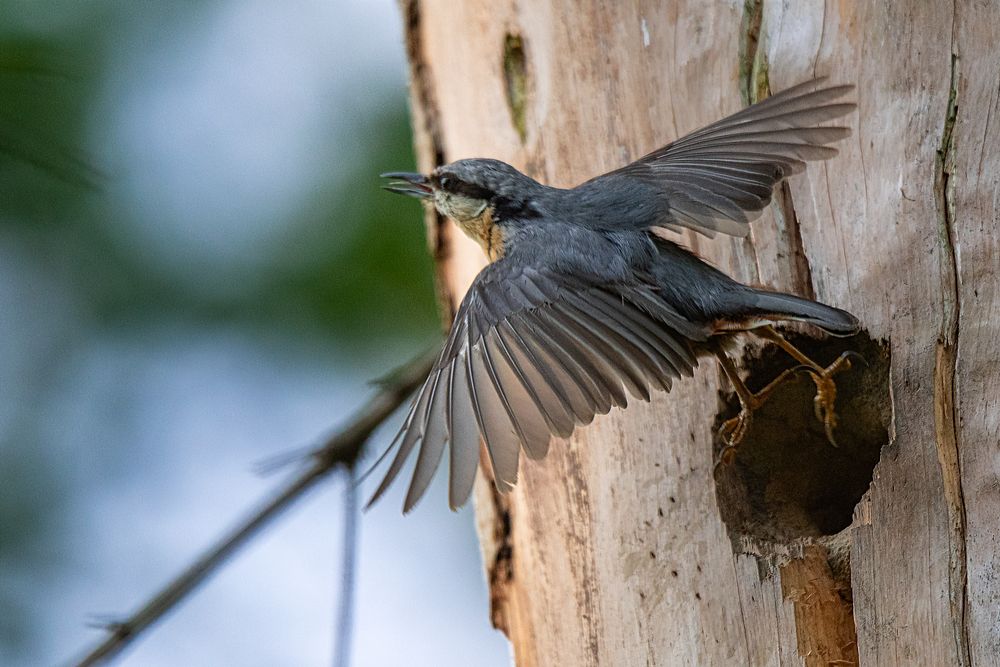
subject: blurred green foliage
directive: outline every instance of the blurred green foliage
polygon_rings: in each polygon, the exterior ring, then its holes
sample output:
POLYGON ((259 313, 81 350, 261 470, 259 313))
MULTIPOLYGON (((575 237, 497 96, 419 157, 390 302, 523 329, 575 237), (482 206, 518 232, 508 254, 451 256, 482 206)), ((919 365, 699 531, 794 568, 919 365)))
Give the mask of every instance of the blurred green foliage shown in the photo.
MULTIPOLYGON (((85 120, 85 105, 94 80, 83 58, 70 67, 73 51, 63 40, 0 33, 0 243, 25 246, 55 272, 59 261, 48 252, 68 239, 77 223, 78 213, 94 188, 94 171, 74 146, 79 146, 85 120)), ((20 403, 8 423, 0 423, 0 566, 5 583, 0 586, 0 644, 0 655, 22 653, 33 637, 36 622, 28 599, 30 582, 49 576, 62 564, 58 542, 65 499, 63 476, 49 464, 34 419, 42 417, 25 398, 37 396, 44 391, 36 377, 0 377, 0 393, 6 401, 20 403)), ((17 319, 20 313, 8 311, 1 316, 17 319)), ((0 354, 13 353, 6 344, 0 354)))
POLYGON ((102 218, 115 208, 102 201, 107 178, 82 149, 90 103, 99 90, 103 66, 100 32, 95 24, 84 22, 69 32, 42 36, 0 35, 0 232, 16 235, 61 272, 69 273, 85 308, 106 326, 151 315, 175 314, 210 321, 254 323, 270 327, 306 327, 324 332, 364 354, 381 348, 387 340, 428 339, 437 332, 432 273, 419 207, 382 192, 379 172, 413 168, 411 135, 402 90, 387 99, 378 96, 357 107, 357 116, 346 120, 367 140, 365 150, 352 154, 346 179, 333 169, 327 184, 315 189, 314 201, 304 202, 296 218, 287 222, 288 243, 276 245, 270 275, 252 277, 261 291, 227 296, 196 294, 147 269, 143 256, 110 237, 102 218), (286 254, 297 247, 306 249, 311 259, 301 263, 286 254))
MULTIPOLYGON (((419 206, 381 192, 378 172, 413 168, 411 141, 403 91, 362 100, 349 123, 364 139, 365 150, 352 153, 348 170, 333 170, 287 223, 283 239, 267 262, 248 264, 245 289, 202 293, 149 268, 142 252, 110 234, 106 217, 128 209, 108 201, 109 175, 85 151, 90 124, 103 122, 92 111, 108 69, 121 54, 109 49, 104 30, 121 30, 124 12, 168 12, 164 7, 142 10, 127 3, 97 2, 87 9, 76 6, 74 21, 56 21, 44 31, 28 28, 45 10, 38 6, 68 4, 6 3, 0 19, 0 244, 28 252, 37 267, 72 294, 73 325, 59 333, 62 350, 70 350, 110 332, 120 332, 150 321, 177 320, 188 326, 235 326, 263 335, 278 334, 286 339, 319 340, 316 350, 345 349, 360 357, 381 354, 388 343, 420 349, 439 334, 431 268, 419 206)), ((9 583, 17 573, 39 578, 61 565, 59 538, 68 495, 67 462, 46 460, 48 445, 39 438, 52 388, 45 381, 45 368, 26 378, 0 378, 0 392, 15 385, 25 409, 7 424, 0 421, 0 568, 9 583)), ((30 638, 35 623, 24 604, 23 589, 0 585, 0 655, 17 653, 30 638)), ((177 14, 198 7, 198 3, 181 3, 169 10, 177 14)), ((1 316, 16 319, 16 311, 1 316)))
POLYGON ((300 228, 310 244, 310 251, 324 260, 296 270, 277 269, 275 279, 251 302, 226 304, 232 314, 253 314, 266 323, 278 317, 297 315, 314 321, 363 353, 392 340, 415 335, 427 341, 438 332, 440 321, 435 313, 432 267, 419 205, 384 192, 377 174, 389 170, 414 170, 408 117, 402 99, 393 99, 370 117, 355 120, 368 139, 367 151, 354 157, 350 176, 310 205, 308 215, 324 221, 321 225, 302 224, 300 228), (342 236, 338 230, 348 225, 360 225, 363 232, 342 236))

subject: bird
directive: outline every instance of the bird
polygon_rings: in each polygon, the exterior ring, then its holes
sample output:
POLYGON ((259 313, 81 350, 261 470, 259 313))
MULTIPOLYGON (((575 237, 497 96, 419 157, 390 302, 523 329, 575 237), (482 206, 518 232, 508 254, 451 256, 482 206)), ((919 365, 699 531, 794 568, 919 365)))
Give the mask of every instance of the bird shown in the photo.
POLYGON ((774 325, 787 322, 806 323, 838 337, 858 333, 860 320, 847 311, 794 295, 739 283, 659 231, 689 229, 711 238, 717 233, 744 237, 783 180, 804 170, 806 161, 831 159, 839 152, 830 145, 850 135, 850 128, 827 124, 851 113, 857 105, 844 99, 853 85, 827 85, 825 76, 796 85, 687 135, 620 168, 567 189, 542 184, 502 161, 484 158, 463 159, 435 168, 432 173, 388 172, 386 190, 427 201, 480 245, 489 261, 474 280, 459 307, 439 358, 414 399, 399 431, 377 463, 396 452, 368 506, 376 502, 392 484, 415 449, 419 451, 402 510, 407 514, 425 493, 447 450, 449 467, 448 502, 453 511, 468 501, 479 465, 482 440, 497 489, 507 493, 517 481, 520 451, 533 461, 546 457, 552 437, 565 438, 615 407, 626 407, 630 398, 648 402, 655 391, 670 391, 675 380, 691 375, 702 357, 716 358, 741 404, 739 415, 721 424, 722 460, 729 461, 751 425, 753 414, 793 373, 806 370, 816 385, 815 410, 832 444, 836 424, 834 375, 851 367, 851 352, 824 368, 787 341, 774 325), (748 390, 729 354, 738 335, 752 334, 777 344, 797 362, 756 394, 748 390))

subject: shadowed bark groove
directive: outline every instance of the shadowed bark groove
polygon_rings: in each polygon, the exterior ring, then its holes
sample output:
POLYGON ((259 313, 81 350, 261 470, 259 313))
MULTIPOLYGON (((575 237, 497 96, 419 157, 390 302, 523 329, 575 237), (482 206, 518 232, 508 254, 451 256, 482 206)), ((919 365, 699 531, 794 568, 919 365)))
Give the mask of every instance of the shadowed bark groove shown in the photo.
MULTIPOLYGON (((400 6, 404 19, 405 43, 409 65, 410 87, 412 102, 410 106, 414 135, 415 150, 418 169, 425 174, 445 161, 445 149, 441 128, 440 112, 433 88, 433 78, 428 70, 423 45, 421 0, 400 0, 400 6)), ((428 240, 435 263, 435 284, 442 316, 442 324, 445 330, 450 329, 455 313, 455 299, 445 275, 447 263, 451 250, 447 219, 430 206, 425 211, 425 223, 428 234, 428 240)))
POLYGON ((940 337, 937 345, 934 374, 936 444, 948 514, 951 546, 949 553, 949 593, 953 614, 960 620, 955 629, 955 648, 963 666, 969 664, 968 634, 966 616, 967 596, 966 551, 965 536, 966 528, 965 505, 961 481, 955 393, 955 385, 959 347, 959 319, 962 311, 959 287, 959 271, 954 239, 954 154, 953 134, 958 112, 959 60, 953 42, 948 104, 936 168, 935 191, 938 199, 942 268, 943 308, 940 337))
MULTIPOLYGON (((768 72, 769 68, 766 51, 766 35, 764 23, 764 0, 745 0, 739 45, 739 81, 741 98, 746 106, 762 100, 771 94, 768 72)), ((784 287, 797 294, 810 298, 816 298, 810 267, 805 251, 790 188, 786 181, 774 192, 772 209, 776 229, 768 231, 778 236, 779 256, 774 259, 787 263, 790 284, 775 287, 784 287)), ((758 280, 765 274, 755 248, 751 246, 757 268, 758 280)), ((755 226, 751 231, 751 239, 755 239, 761 232, 755 226)))

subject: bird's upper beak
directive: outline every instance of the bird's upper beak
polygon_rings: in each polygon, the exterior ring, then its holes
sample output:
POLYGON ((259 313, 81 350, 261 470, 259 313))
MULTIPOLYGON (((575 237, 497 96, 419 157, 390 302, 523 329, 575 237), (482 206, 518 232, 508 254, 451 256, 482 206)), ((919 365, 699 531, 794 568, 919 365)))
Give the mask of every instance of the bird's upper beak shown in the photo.
POLYGON ((433 190, 427 177, 419 173, 401 172, 390 172, 379 175, 383 178, 395 179, 388 184, 383 186, 385 190, 396 193, 423 199, 430 198, 433 194, 433 190))

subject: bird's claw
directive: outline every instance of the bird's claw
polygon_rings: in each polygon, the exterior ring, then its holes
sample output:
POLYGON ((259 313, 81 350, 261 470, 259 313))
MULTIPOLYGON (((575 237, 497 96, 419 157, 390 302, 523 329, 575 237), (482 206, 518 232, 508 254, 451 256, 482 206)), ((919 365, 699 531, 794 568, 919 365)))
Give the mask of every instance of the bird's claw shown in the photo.
POLYGON ((752 412, 747 409, 743 409, 737 416, 728 420, 720 427, 720 434, 724 443, 729 447, 734 447, 742 441, 749 429, 752 419, 752 412))
POLYGON ((849 360, 853 360, 861 364, 863 367, 868 368, 869 364, 863 355, 855 351, 849 351, 844 352, 838 360, 838 362, 840 358, 846 358, 849 360))
POLYGON ((836 385, 829 377, 820 379, 816 378, 817 391, 814 400, 814 412, 817 419, 824 424, 824 429, 828 440, 833 447, 839 447, 832 433, 837 428, 837 416, 835 411, 836 391, 836 385))
POLYGON ((720 427, 718 432, 724 446, 719 455, 718 464, 730 465, 735 458, 738 445, 745 437, 751 425, 753 412, 751 407, 743 407, 737 416, 725 421, 720 427))
POLYGON ((833 377, 838 374, 851 369, 853 359, 867 366, 867 363, 861 355, 852 351, 845 351, 835 361, 825 368, 820 370, 805 368, 816 386, 816 395, 814 399, 814 413, 818 421, 823 423, 826 436, 832 446, 839 447, 833 434, 837 426, 837 417, 835 409, 837 390, 833 377))

